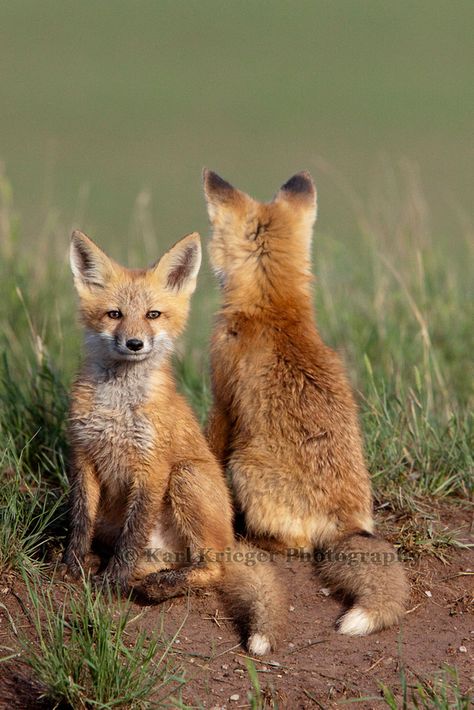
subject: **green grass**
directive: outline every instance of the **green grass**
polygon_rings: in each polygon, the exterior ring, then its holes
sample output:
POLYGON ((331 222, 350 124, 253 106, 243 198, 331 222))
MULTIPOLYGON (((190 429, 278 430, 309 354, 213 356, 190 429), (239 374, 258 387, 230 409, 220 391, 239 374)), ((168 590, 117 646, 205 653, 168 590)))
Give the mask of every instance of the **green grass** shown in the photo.
POLYGON ((395 690, 382 683, 380 685, 381 695, 366 696, 340 701, 340 705, 356 706, 360 703, 375 703, 374 707, 386 707, 392 710, 470 710, 472 706, 472 689, 462 690, 456 669, 451 667, 447 667, 431 678, 422 678, 413 674, 413 679, 409 680, 403 668, 400 674, 400 688, 395 690))
POLYGON ((262 689, 257 670, 254 663, 251 659, 247 658, 245 661, 250 684, 250 688, 247 693, 248 707, 252 710, 278 710, 278 702, 276 696, 276 694, 272 688, 268 688, 262 689))
POLYGON ((456 669, 448 667, 430 679, 415 677, 414 681, 409 682, 404 671, 401 672, 401 688, 402 698, 386 685, 381 684, 384 703, 391 710, 469 710, 472 706, 472 695, 470 690, 465 691, 461 689, 456 669))
POLYGON ((136 627, 137 618, 131 618, 129 604, 102 593, 93 592, 87 582, 80 591, 68 588, 60 597, 52 584, 44 588, 26 580, 33 633, 33 638, 23 632, 18 636, 22 650, 19 659, 33 671, 41 696, 49 700, 52 707, 95 708, 106 710, 113 708, 145 708, 153 706, 158 707, 174 705, 173 697, 184 683, 182 672, 168 657, 174 640, 165 640, 163 634, 157 631, 149 633, 136 627))
POLYGON ((65 499, 58 490, 50 488, 43 480, 39 474, 35 474, 22 466, 21 459, 16 460, 12 457, 6 468, 2 469, 0 497, 0 574, 12 571, 34 575, 42 571, 48 554, 63 540, 66 522, 61 505, 65 499))

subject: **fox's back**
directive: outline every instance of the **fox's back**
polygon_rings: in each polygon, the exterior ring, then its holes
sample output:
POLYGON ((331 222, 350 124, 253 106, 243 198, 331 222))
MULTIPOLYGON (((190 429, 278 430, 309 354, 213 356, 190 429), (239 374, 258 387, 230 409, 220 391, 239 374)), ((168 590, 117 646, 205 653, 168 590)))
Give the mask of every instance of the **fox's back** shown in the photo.
POLYGON ((324 345, 312 324, 259 322, 240 318, 231 320, 232 336, 228 334, 229 322, 224 317, 215 329, 212 352, 214 388, 232 423, 228 452, 228 459, 238 503, 246 512, 248 525, 258 520, 257 529, 268 525, 275 535, 286 535, 286 526, 290 524, 292 540, 315 540, 334 533, 336 520, 358 520, 361 525, 370 514, 371 500, 369 476, 364 462, 355 404, 338 355, 324 345), (338 511, 334 510, 336 500, 338 511))
POLYGON ((234 316, 221 318, 214 333, 212 356, 214 384, 227 401, 231 418, 234 423, 232 449, 253 445, 291 463, 299 462, 307 468, 309 455, 313 465, 319 465, 313 455, 324 450, 334 439, 338 440, 338 450, 341 460, 347 456, 354 462, 354 447, 361 447, 358 430, 356 407, 339 356, 324 344, 311 323, 285 322, 276 323, 234 316))

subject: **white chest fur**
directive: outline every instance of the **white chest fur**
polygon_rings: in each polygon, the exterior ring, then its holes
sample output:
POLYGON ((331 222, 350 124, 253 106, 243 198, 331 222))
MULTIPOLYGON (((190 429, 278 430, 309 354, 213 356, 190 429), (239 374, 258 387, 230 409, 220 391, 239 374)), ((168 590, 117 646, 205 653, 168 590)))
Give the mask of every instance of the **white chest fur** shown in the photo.
POLYGON ((86 417, 73 418, 72 427, 74 436, 86 450, 94 463, 101 482, 105 484, 127 483, 134 474, 134 467, 145 463, 146 457, 153 447, 153 426, 143 411, 143 406, 147 396, 147 381, 142 372, 130 371, 118 377, 105 376, 95 382, 90 409, 86 417))

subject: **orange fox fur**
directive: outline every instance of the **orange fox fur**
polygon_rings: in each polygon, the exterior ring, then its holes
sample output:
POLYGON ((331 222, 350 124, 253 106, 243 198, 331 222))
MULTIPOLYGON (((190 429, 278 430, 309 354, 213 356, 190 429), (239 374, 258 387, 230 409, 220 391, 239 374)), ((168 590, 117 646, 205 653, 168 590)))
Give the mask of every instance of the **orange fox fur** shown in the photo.
POLYGON ((214 402, 208 425, 208 442, 217 459, 229 469, 237 505, 244 515, 247 532, 262 547, 280 550, 291 548, 316 551, 320 559, 319 571, 323 581, 350 604, 337 623, 340 633, 362 635, 388 626, 402 619, 407 590, 404 572, 390 544, 374 536, 371 485, 364 459, 356 406, 339 356, 323 343, 315 322, 312 303, 310 251, 313 225, 316 217, 316 191, 310 174, 298 173, 283 186, 271 203, 259 203, 209 171, 204 172, 204 188, 213 232, 209 247, 210 259, 222 290, 222 306, 216 318, 211 347, 211 364, 214 402))
POLYGON ((86 236, 76 231, 72 236, 71 265, 80 301, 80 316, 85 329, 85 361, 73 387, 69 426, 71 450, 71 531, 64 560, 70 573, 78 575, 94 538, 109 548, 112 554, 104 575, 106 580, 125 589, 132 588, 152 601, 161 601, 192 589, 214 585, 221 590, 241 625, 245 625, 250 652, 261 655, 274 646, 283 622, 282 598, 272 569, 266 564, 244 564, 254 555, 249 548, 235 544, 232 526, 232 507, 224 477, 185 399, 177 392, 169 360, 174 341, 184 328, 201 258, 199 234, 188 235, 173 247, 149 270, 129 270, 112 261, 86 236))

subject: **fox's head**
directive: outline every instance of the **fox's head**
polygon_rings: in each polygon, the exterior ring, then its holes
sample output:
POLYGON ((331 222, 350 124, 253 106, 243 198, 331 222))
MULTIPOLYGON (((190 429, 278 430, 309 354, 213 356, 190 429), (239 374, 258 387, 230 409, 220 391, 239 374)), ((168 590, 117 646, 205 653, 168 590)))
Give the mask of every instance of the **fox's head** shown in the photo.
POLYGON ((273 289, 285 289, 285 284, 297 279, 307 284, 311 267, 311 245, 312 231, 316 216, 316 189, 310 174, 306 172, 297 173, 281 187, 271 202, 262 204, 231 185, 213 172, 204 169, 204 190, 213 231, 209 246, 211 264, 222 287, 233 292, 246 290, 249 294, 257 293, 259 286, 268 293, 273 289))
POLYGON ((80 316, 86 331, 86 343, 88 352, 94 359, 110 363, 120 361, 138 362, 153 357, 159 359, 172 349, 173 342, 183 329, 187 318, 191 296, 194 291, 201 260, 200 236, 195 232, 183 238, 167 251, 155 265, 148 269, 138 270, 123 267, 111 259, 90 239, 79 231, 75 231, 71 238, 70 260, 75 286, 80 298, 80 316))

